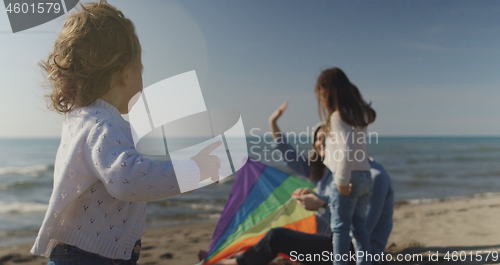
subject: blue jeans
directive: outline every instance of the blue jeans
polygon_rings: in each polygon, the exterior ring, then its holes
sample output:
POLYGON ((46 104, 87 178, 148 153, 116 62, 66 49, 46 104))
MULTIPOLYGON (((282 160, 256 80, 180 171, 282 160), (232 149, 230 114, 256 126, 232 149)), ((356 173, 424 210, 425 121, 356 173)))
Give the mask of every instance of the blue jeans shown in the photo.
MULTIPOLYGON (((339 254, 345 257, 350 257, 350 245, 351 239, 350 232, 351 230, 355 240, 354 244, 357 252, 362 251, 364 257, 357 257, 356 264, 368 265, 372 262, 365 260, 366 253, 371 253, 369 235, 366 228, 366 216, 372 181, 370 171, 353 171, 351 175, 352 193, 347 196, 340 194, 334 182, 331 182, 333 186, 331 190, 332 194, 329 205, 331 212, 331 226, 333 234, 333 247, 335 255, 339 254)), ((334 265, 347 265, 349 261, 344 259, 340 260, 336 259, 334 265)))
POLYGON ((366 225, 368 233, 370 234, 371 244, 371 250, 373 254, 379 254, 383 253, 392 229, 393 222, 394 198, 394 192, 391 180, 387 172, 381 165, 374 161, 369 161, 371 168, 371 175, 373 184, 372 189, 367 216, 367 221, 366 225))
MULTIPOLYGON (((49 257, 49 261, 47 265, 84 265, 88 264, 97 265, 136 265, 139 258, 139 252, 132 251, 132 256, 130 260, 113 259, 107 258, 93 253, 87 252, 76 247, 70 245, 62 244, 57 244, 49 257)), ((136 246, 134 249, 140 249, 141 244, 140 240, 136 242, 136 246)))

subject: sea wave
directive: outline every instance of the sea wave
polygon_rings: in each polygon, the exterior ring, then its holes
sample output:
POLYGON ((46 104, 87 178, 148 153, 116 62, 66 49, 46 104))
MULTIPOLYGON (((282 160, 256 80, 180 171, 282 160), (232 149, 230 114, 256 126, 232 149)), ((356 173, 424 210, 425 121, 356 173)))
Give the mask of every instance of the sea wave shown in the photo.
POLYGON ((442 197, 434 198, 421 198, 411 199, 399 200, 394 203, 397 205, 405 205, 407 204, 412 205, 427 204, 441 202, 450 201, 454 201, 473 198, 485 198, 500 197, 500 193, 492 192, 489 192, 485 193, 481 193, 459 196, 442 197))
POLYGON ((216 206, 218 205, 204 204, 190 204, 189 207, 190 208, 194 210, 198 210, 215 211, 222 211, 224 210, 224 206, 222 205, 216 206))
POLYGON ((0 190, 14 190, 18 189, 18 190, 34 188, 39 188, 43 186, 43 187, 48 188, 52 188, 52 182, 29 181, 20 181, 15 183, 7 184, 0 184, 0 190))
POLYGON ((196 217, 199 219, 208 219, 215 220, 220 219, 221 215, 222 214, 198 214, 196 217))
MULTIPOLYGON (((28 242, 22 242, 25 244, 29 244, 27 243, 29 242, 33 240, 33 236, 37 236, 38 229, 36 228, 32 228, 24 227, 21 229, 0 231, 0 239, 3 239, 8 238, 8 241, 18 241, 23 237, 30 237, 29 241, 28 240, 21 240, 24 241, 28 241, 28 242)), ((9 244, 4 244, 7 242, 0 240, 0 248, 4 246, 7 246, 9 244)))
POLYGON ((462 148, 457 148, 453 149, 453 152, 458 153, 469 153, 473 152, 477 153, 490 152, 498 152, 500 151, 500 147, 498 146, 472 146, 474 147, 462 148))
POLYGON ((22 175, 26 175, 34 177, 39 177, 49 172, 54 170, 54 165, 38 164, 40 165, 36 165, 25 167, 6 167, 0 168, 0 176, 5 175, 11 174, 22 175))
POLYGON ((220 200, 222 201, 215 200, 211 200, 208 203, 207 200, 193 200, 188 202, 176 200, 163 200, 165 201, 152 202, 151 205, 157 205, 161 207, 172 208, 176 207, 181 208, 189 209, 197 211, 223 211, 226 200, 220 200))
POLYGON ((31 202, 0 202, 0 214, 24 213, 46 212, 47 208, 48 208, 48 204, 37 203, 31 202))

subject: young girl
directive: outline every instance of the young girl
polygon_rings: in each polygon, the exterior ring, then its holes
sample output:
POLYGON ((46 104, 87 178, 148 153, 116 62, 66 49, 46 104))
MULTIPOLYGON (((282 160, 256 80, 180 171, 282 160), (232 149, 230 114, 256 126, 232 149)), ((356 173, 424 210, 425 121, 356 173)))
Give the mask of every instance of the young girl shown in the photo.
POLYGON ((142 90, 142 78, 141 47, 132 22, 114 7, 104 2, 86 4, 82 9, 69 15, 47 59, 42 64, 53 91, 50 95, 51 105, 56 111, 65 115, 61 140, 55 161, 53 190, 45 217, 31 252, 49 257, 49 264, 135 264, 139 256, 140 244, 146 213, 146 202, 160 199, 180 194, 179 183, 195 188, 199 182, 207 178, 217 178, 221 160, 208 154, 219 146, 220 141, 210 145, 189 160, 179 163, 152 161, 143 157, 134 147, 130 126, 120 115, 127 113, 130 99, 142 90))
MULTIPOLYGON (((321 118, 326 121, 327 138, 325 142, 325 156, 323 162, 335 176, 332 185, 329 207, 331 211, 331 226, 333 234, 333 246, 335 255, 339 254, 349 256, 351 238, 349 233, 351 230, 355 240, 356 251, 371 253, 369 236, 366 227, 366 215, 371 186, 370 166, 365 150, 367 131, 367 125, 375 120, 376 113, 363 99, 358 90, 348 79, 340 68, 332 68, 322 72, 317 81, 315 90, 318 100, 318 105, 321 118)), ((358 257, 357 264, 370 264, 370 261, 358 257)), ((335 261, 335 264, 348 264, 347 260, 335 261)))

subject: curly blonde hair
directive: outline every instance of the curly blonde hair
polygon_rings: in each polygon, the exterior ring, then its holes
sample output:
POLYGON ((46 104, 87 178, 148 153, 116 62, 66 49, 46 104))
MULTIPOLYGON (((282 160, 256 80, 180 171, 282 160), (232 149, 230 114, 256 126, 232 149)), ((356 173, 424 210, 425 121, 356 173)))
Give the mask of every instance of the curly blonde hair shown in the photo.
POLYGON ((46 97, 50 98, 49 108, 63 114, 69 112, 75 107, 80 107, 88 105, 107 93, 114 85, 112 81, 112 74, 121 73, 140 59, 141 47, 132 22, 124 16, 122 12, 102 0, 98 3, 89 3, 81 5, 81 9, 69 14, 59 35, 46 60, 40 63, 42 69, 46 72, 51 92, 46 97))

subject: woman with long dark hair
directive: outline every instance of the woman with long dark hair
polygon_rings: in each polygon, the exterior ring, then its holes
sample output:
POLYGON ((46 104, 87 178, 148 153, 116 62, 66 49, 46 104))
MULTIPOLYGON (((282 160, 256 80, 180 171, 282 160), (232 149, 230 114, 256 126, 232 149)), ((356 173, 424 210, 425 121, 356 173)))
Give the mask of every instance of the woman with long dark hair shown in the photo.
MULTIPOLYGON (((326 134, 324 163, 334 175, 329 204, 331 215, 331 226, 333 234, 333 242, 334 254, 349 255, 351 238, 350 231, 354 235, 356 252, 371 253, 369 235, 366 228, 366 216, 372 181, 370 173, 370 166, 365 149, 367 134, 367 126, 375 120, 376 114, 369 104, 365 102, 356 86, 351 83, 343 71, 338 68, 331 68, 322 72, 317 81, 315 91, 318 101, 319 114, 322 120, 326 122, 326 134)), ((357 264, 371 264, 363 257, 358 257, 357 264)), ((336 260, 334 264, 348 264, 345 260, 336 260)))

